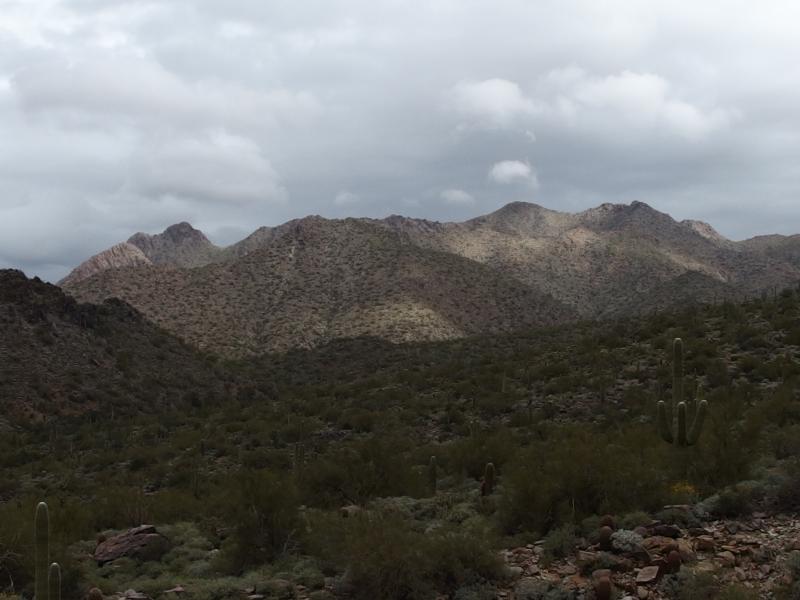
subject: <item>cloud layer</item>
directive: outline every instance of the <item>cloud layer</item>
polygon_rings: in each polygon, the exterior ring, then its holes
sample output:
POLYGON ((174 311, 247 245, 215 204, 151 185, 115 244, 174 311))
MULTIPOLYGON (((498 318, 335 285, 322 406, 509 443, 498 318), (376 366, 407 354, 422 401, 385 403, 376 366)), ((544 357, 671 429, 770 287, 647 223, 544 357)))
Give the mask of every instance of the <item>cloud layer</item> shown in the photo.
POLYGON ((220 243, 228 243, 260 226, 314 213, 328 216, 405 214, 443 220, 469 218, 516 199, 534 201, 555 209, 578 210, 604 202, 645 201, 677 217, 708 220, 730 237, 800 230, 800 170, 795 166, 800 144, 800 84, 793 74, 800 59, 800 40, 794 30, 800 11, 795 3, 777 1, 757 13, 738 0, 711 5, 694 2, 623 2, 498 0, 489 11, 479 3, 433 0, 408 11, 403 2, 361 0, 286 2, 176 0, 172 2, 113 0, 6 0, 0 13, 0 263, 55 280, 87 256, 140 230, 155 232, 176 221, 189 220, 220 243))

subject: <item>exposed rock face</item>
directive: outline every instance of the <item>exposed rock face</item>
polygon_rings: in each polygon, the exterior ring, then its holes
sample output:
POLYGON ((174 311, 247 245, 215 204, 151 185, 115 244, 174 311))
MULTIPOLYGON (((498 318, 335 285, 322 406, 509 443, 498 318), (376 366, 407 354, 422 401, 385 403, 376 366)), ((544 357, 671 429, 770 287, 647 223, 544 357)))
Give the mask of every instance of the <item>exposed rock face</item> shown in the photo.
POLYGON ((733 299, 800 282, 800 237, 769 236, 744 242, 727 241, 707 224, 694 221, 679 222, 641 202, 602 205, 576 214, 554 211, 535 204, 514 202, 492 213, 461 223, 442 223, 393 215, 385 219, 328 220, 315 215, 273 227, 262 227, 236 245, 215 248, 202 233, 183 222, 158 235, 137 234, 129 240, 157 267, 120 269, 114 262, 100 259, 63 283, 79 299, 97 302, 111 296, 121 296, 159 324, 204 349, 234 356, 315 345, 337 337, 376 336, 393 341, 436 340, 494 332, 576 318, 618 317, 649 312, 688 302, 733 299))
POLYGON ((143 561, 153 561, 158 560, 168 551, 170 544, 166 537, 157 532, 155 526, 143 525, 107 539, 99 544, 95 549, 94 558, 100 566, 106 563, 111 562, 122 557, 134 558, 143 561))
POLYGON ((169 227, 161 234, 151 235, 139 232, 129 238, 128 243, 138 247, 153 264, 162 265, 169 265, 185 268, 191 268, 205 265, 219 258, 221 250, 212 244, 202 232, 194 228, 189 223, 183 222, 169 227))
POLYGON ((719 244, 728 246, 732 245, 732 242, 720 234, 709 224, 705 222, 694 220, 685 220, 680 223, 686 226, 700 235, 719 244))
POLYGON ((90 258, 77 267, 65 278, 59 282, 60 286, 66 287, 106 270, 130 267, 145 267, 152 264, 151 260, 146 256, 140 248, 133 244, 124 242, 116 245, 90 258))

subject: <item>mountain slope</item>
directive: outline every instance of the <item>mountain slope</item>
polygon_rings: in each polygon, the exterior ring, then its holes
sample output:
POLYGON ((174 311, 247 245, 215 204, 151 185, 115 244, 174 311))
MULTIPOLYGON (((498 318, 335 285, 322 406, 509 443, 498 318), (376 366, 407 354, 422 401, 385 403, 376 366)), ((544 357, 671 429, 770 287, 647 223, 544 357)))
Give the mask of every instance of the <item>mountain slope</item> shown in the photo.
POLYGON ((100 305, 80 304, 56 287, 36 279, 29 280, 20 271, 0 270, 0 413, 4 418, 35 419, 51 415, 76 415, 95 412, 110 415, 154 410, 182 403, 188 393, 213 395, 219 383, 215 381, 208 362, 195 351, 145 319, 132 307, 120 300, 109 300, 100 305))
POLYGON ((220 249, 185 222, 154 236, 137 235, 128 240, 150 264, 127 257, 107 256, 114 248, 84 263, 61 283, 80 299, 95 302, 115 296, 125 299, 162 326, 202 348, 232 356, 312 346, 333 338, 372 335, 393 341, 434 340, 501 331, 573 318, 611 317, 638 314, 687 302, 738 298, 771 288, 790 286, 800 280, 800 237, 769 236, 741 242, 728 241, 705 222, 677 221, 642 202, 606 204, 578 213, 557 212, 532 203, 514 202, 486 215, 461 223, 443 223, 394 215, 385 219, 328 220, 312 216, 275 227, 263 227, 235 245, 220 249))
POLYGON ((240 258, 195 269, 163 267, 111 269, 69 286, 80 298, 94 301, 120 294, 155 321, 199 347, 234 356, 284 350, 293 347, 310 347, 335 338, 373 335, 396 342, 416 340, 440 340, 482 333, 497 333, 522 327, 565 321, 576 316, 552 298, 492 269, 452 254, 445 254, 403 242, 399 235, 360 220, 331 221, 313 217, 296 222, 271 243, 240 258))

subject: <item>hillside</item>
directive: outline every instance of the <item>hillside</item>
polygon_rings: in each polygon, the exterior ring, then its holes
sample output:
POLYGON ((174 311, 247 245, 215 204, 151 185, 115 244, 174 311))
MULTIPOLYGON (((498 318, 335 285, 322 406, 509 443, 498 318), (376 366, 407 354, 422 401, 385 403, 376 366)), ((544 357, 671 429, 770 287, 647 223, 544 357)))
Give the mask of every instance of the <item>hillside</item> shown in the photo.
POLYGON ((312 216, 271 228, 265 226, 227 249, 213 246, 202 233, 183 222, 154 237, 139 233, 125 243, 89 259, 60 283, 81 301, 99 302, 112 296, 125 299, 155 322, 201 348, 233 357, 319 345, 331 339, 369 335, 395 342, 438 340, 508 331, 538 324, 555 324, 578 318, 607 318, 643 314, 684 303, 736 299, 795 284, 800 278, 800 237, 768 236, 742 242, 728 241, 706 223, 675 220, 643 203, 607 204, 575 214, 553 211, 534 204, 515 202, 487 215, 461 223, 442 223, 397 216, 380 219, 329 220, 312 216))
POLYGON ((27 422, 49 416, 110 415, 128 415, 142 411, 151 413, 173 406, 183 406, 189 397, 213 396, 221 386, 206 360, 194 350, 142 317, 138 311, 120 300, 107 300, 100 305, 80 304, 56 287, 36 279, 29 280, 20 271, 0 270, 0 411, 5 419, 27 422))
POLYGON ((398 234, 359 220, 331 221, 311 217, 294 223, 291 228, 268 244, 239 258, 192 269, 165 267, 107 269, 93 276, 65 287, 82 300, 97 302, 109 297, 121 296, 157 323, 200 348, 232 356, 245 356, 300 347, 311 347, 335 338, 375 336, 395 342, 450 339, 483 333, 501 333, 528 326, 562 322, 574 317, 574 313, 550 297, 511 277, 463 257, 406 243, 398 234))
MULTIPOLYGON (((726 302, 635 318, 590 322, 499 336, 399 345, 373 338, 334 341, 317 348, 228 362, 214 368, 216 379, 233 389, 245 380, 252 393, 223 393, 214 403, 200 400, 114 418, 105 411, 86 418, 17 426, 0 437, 0 565, 13 579, 13 592, 30 591, 32 583, 31 523, 36 500, 46 497, 52 509, 53 557, 64 565, 65 597, 83 597, 95 585, 109 598, 157 597, 179 586, 200 600, 258 595, 268 598, 329 599, 518 598, 554 597, 575 600, 591 596, 596 573, 606 573, 618 592, 652 600, 688 598, 753 598, 752 589, 781 598, 800 589, 800 555, 796 554, 800 407, 796 391, 800 368, 800 292, 789 289, 742 304, 726 302), (670 341, 676 336, 684 338, 687 398, 702 384, 711 407, 698 445, 680 449, 662 441, 653 422, 654 401, 672 396, 670 341), (135 554, 101 564, 94 556, 99 541, 143 523, 154 524, 170 543, 169 551, 146 557, 135 554), (610 518, 624 540, 608 547, 600 537, 600 525, 610 518), (483 495, 481 481, 489 461, 496 471, 495 488, 483 495), (667 561, 675 547, 680 557, 677 569, 667 561), (432 486, 430 456, 438 457, 432 486)), ((33 315, 54 288, 34 282, 20 288, 33 315)), ((134 382, 149 367, 138 361, 131 366, 134 382)))

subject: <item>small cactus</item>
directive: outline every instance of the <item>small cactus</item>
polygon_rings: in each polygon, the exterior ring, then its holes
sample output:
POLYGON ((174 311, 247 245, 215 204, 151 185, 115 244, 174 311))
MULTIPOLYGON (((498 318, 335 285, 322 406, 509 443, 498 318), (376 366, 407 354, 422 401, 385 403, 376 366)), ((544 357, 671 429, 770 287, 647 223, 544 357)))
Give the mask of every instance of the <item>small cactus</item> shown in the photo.
POLYGON ((488 462, 485 467, 484 475, 481 487, 481 496, 487 496, 492 494, 494 490, 495 480, 495 468, 492 462, 488 462))
POLYGON ((680 553, 676 550, 671 550, 667 556, 666 562, 667 564, 667 569, 669 573, 676 573, 681 569, 682 559, 680 553))
POLYGON ((600 528, 598 534, 598 545, 600 549, 606 551, 610 551, 613 549, 612 544, 612 539, 613 529, 609 526, 605 525, 600 528))
POLYGON ((102 592, 98 587, 93 587, 87 592, 86 600, 105 600, 102 592))
POLYGON ((600 520, 599 525, 602 527, 606 526, 612 529, 616 529, 614 518, 612 515, 607 514, 602 516, 600 520))
POLYGON ((428 467, 428 481, 430 490, 433 495, 435 495, 437 491, 438 479, 438 468, 436 456, 431 455, 428 467))
POLYGON ((301 442, 297 442, 294 447, 293 460, 292 466, 295 477, 299 479, 302 475, 302 473, 305 463, 305 445, 301 442))
MULTIPOLYGON (((698 388, 698 399, 691 426, 687 428, 687 404, 683 399, 683 344, 681 338, 675 338, 673 345, 673 393, 672 410, 668 413, 665 401, 658 401, 658 426, 661 437, 668 443, 684 447, 694 445, 698 440, 702 430, 707 411, 707 402, 701 398, 701 393, 698 388), (677 432, 673 431, 673 418, 677 412, 677 432)), ((693 409, 695 402, 691 402, 693 409)))
POLYGON ((54 561, 49 567, 48 578, 49 600, 61 600, 61 572, 60 565, 54 561))
POLYGON ((35 531, 35 589, 35 600, 48 600, 48 574, 50 565, 49 554, 49 513, 47 504, 41 501, 36 508, 34 527, 35 531))
POLYGON ((610 578, 607 576, 602 576, 595 581, 594 586, 594 590, 595 600, 611 600, 612 596, 612 584, 610 578))

